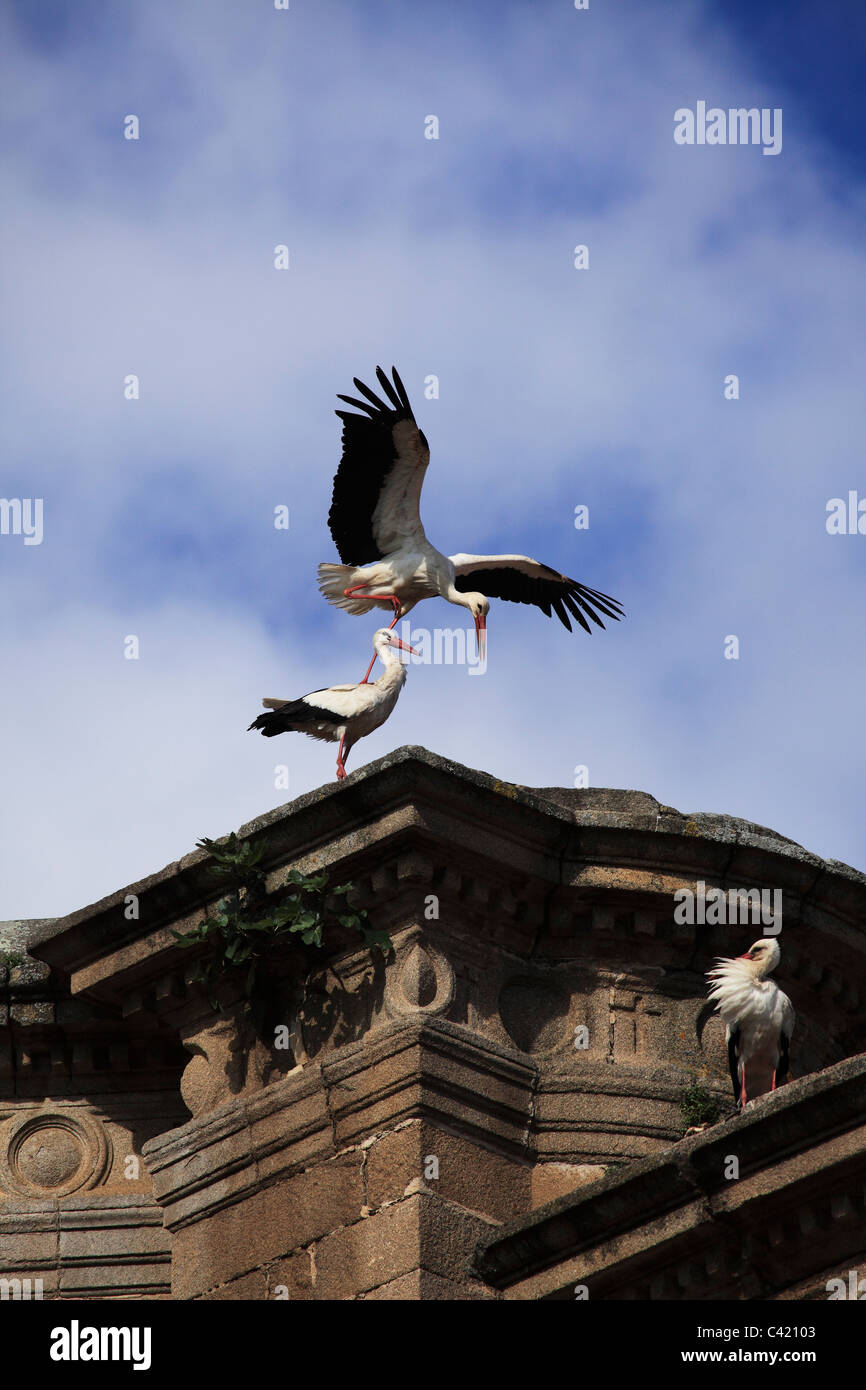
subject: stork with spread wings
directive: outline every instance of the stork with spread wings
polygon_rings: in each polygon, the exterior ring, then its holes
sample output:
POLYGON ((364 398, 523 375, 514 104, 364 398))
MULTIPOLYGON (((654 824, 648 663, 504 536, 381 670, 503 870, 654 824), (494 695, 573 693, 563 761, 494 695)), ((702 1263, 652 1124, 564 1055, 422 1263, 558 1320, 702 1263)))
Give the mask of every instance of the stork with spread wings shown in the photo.
POLYGON ((329 602, 357 615, 376 607, 394 611, 392 627, 424 598, 439 596, 470 611, 474 619, 480 653, 484 651, 487 616, 491 598, 535 605, 549 618, 553 612, 570 632, 572 617, 589 633, 588 618, 604 629, 601 615, 617 620, 624 614, 617 600, 592 589, 525 555, 444 555, 428 542, 420 516, 420 495, 430 456, 426 435, 418 428, 404 385, 392 366, 393 383, 379 366, 375 372, 386 401, 355 377, 354 385, 362 397, 338 396, 355 409, 336 412, 343 421, 342 456, 335 478, 329 525, 342 564, 323 562, 318 566, 319 588, 329 602))

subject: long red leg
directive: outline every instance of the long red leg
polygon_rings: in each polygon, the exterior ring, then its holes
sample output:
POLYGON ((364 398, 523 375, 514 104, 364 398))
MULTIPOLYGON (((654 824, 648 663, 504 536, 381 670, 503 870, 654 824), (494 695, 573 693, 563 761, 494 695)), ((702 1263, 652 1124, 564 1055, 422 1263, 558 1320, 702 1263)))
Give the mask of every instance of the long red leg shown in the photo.
POLYGON ((776 1088, 776 1071, 774 1068, 772 1075, 771 1091, 774 1091, 776 1088))
MULTIPOLYGON (((393 603, 395 611, 395 615, 393 620, 389 626, 389 630, 393 629, 399 619, 401 604, 399 599, 394 595, 377 595, 376 598, 387 599, 393 603)), ((353 597, 358 591, 367 587, 366 585, 363 584, 344 590, 344 595, 348 597, 353 597)), ((373 657, 361 682, 361 684, 368 682, 371 671, 376 660, 376 654, 374 653, 373 657)))
POLYGON ((347 775, 345 767, 345 761, 343 755, 343 746, 345 734, 341 737, 338 751, 337 768, 337 780, 343 780, 347 775))
POLYGON ((741 1090, 741 1109, 746 1107, 746 1082, 745 1065, 743 1062, 742 1067, 741 1090))

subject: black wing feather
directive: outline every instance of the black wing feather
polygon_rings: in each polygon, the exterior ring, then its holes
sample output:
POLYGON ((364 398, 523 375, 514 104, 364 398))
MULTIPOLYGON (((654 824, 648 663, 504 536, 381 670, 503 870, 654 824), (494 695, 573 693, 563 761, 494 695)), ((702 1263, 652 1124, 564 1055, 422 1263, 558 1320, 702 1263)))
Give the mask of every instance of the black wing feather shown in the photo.
POLYGON ((783 1032, 780 1038, 779 1051, 780 1053, 778 1065, 776 1071, 776 1082, 777 1086, 781 1084, 786 1080, 789 1069, 789 1037, 783 1032))
POLYGON ((393 407, 399 412, 403 409, 403 403, 399 398, 394 388, 381 368, 377 366, 376 371, 376 375, 388 399, 393 407))
MULTIPOLYGON (((416 422, 405 389, 396 369, 392 367, 393 387, 381 368, 376 368, 377 377, 393 409, 356 377, 353 382, 366 401, 343 395, 337 397, 367 413, 362 415, 339 410, 335 412, 343 422, 341 461, 334 479, 332 502, 328 519, 330 531, 341 560, 345 564, 361 566, 384 558, 373 533, 372 520, 382 489, 397 459, 392 430, 400 420, 416 422)), ((422 432, 419 436, 427 446, 422 432)))
MULTIPOLYGON (((375 419, 378 413, 376 409, 369 404, 352 397, 338 393, 337 398, 367 413, 369 417, 375 419)), ((337 411, 336 413, 343 419, 351 419, 352 416, 350 412, 337 411)))
MULTIPOLYGON (((386 404, 368 387, 356 377, 353 380, 355 386, 368 401, 375 406, 378 412, 387 412, 388 408, 386 404)), ((377 368, 377 375, 381 369, 377 368)))
POLYGON ((573 630, 565 609, 569 611, 587 632, 592 631, 583 615, 587 614, 601 629, 605 626, 596 609, 617 621, 624 614, 618 601, 607 595, 590 589, 550 569, 551 579, 532 577, 515 568, 501 567, 485 569, 481 567, 455 577, 455 587, 462 592, 479 591, 488 597, 535 605, 550 618, 552 608, 559 619, 569 631, 573 630))
POLYGON ((567 614, 561 597, 555 600, 553 604, 553 609, 560 621, 564 624, 568 631, 572 631, 571 623, 567 614))
POLYGON ((572 615, 587 632, 591 631, 589 625, 570 594, 565 594, 563 597, 564 604, 572 615))
POLYGON ((740 1082, 738 1066, 738 1051, 740 1039, 740 1029, 735 1029, 730 1034, 728 1040, 728 1061, 735 1101, 739 1102, 741 1098, 740 1091, 740 1082))
POLYGON ((333 723, 336 728, 346 722, 346 716, 327 709, 309 704, 303 699, 288 701, 275 710, 260 714, 248 727, 248 731, 258 728, 265 737, 271 737, 289 731, 303 731, 303 725, 326 723, 333 723))

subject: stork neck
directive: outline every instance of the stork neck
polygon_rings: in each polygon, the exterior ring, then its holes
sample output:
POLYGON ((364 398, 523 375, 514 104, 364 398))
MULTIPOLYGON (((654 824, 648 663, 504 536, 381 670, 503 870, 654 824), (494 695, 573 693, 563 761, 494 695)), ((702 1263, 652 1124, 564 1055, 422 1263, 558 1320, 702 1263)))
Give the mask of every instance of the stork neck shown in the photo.
POLYGON ((390 685, 396 681, 401 684, 405 681, 406 675, 405 666, 390 646, 383 646, 378 652, 379 657, 385 669, 383 673, 378 679, 377 684, 390 685))
POLYGON ((467 594, 457 589, 452 581, 449 580, 447 586, 444 596, 449 602, 471 610, 471 602, 467 594))

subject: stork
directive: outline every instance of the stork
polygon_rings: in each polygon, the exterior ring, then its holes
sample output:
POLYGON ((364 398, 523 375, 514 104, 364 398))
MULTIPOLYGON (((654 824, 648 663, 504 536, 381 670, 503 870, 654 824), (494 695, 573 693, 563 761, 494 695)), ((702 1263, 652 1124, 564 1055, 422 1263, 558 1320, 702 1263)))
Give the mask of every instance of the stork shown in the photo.
POLYGON ((779 964, 781 953, 777 942, 771 938, 763 938, 753 944, 746 953, 736 958, 719 958, 707 977, 711 983, 710 996, 725 1023, 729 1066, 735 1099, 740 1109, 786 1080, 789 1064, 789 1044, 795 1020, 794 1010, 790 1000, 775 982, 766 978, 779 964))
POLYGON ((356 615, 376 607, 395 610, 391 629, 422 599, 438 595, 469 610, 473 617, 480 655, 484 656, 490 597, 534 605, 550 618, 552 610, 570 632, 569 614, 588 632, 592 631, 585 616, 604 629, 600 613, 617 620, 624 614, 619 602, 525 555, 443 555, 428 542, 419 514, 420 495, 430 456, 426 437, 418 427, 402 380, 392 366, 393 383, 379 366, 375 372, 387 402, 355 377, 353 383, 364 399, 338 394, 338 398, 357 410, 335 412, 343 422, 341 462, 335 475, 329 527, 342 564, 323 562, 318 567, 319 588, 327 601, 356 615))
POLYGON ((333 742, 338 740, 337 780, 346 778, 345 762, 353 745, 385 722, 392 712, 406 679, 406 669, 393 649, 399 648, 416 654, 415 650, 389 629, 381 628, 373 636, 374 662, 378 655, 386 669, 377 681, 341 685, 314 691, 295 700, 264 699, 262 703, 272 712, 259 715, 247 730, 259 729, 266 738, 290 731, 303 732, 314 738, 333 742))

